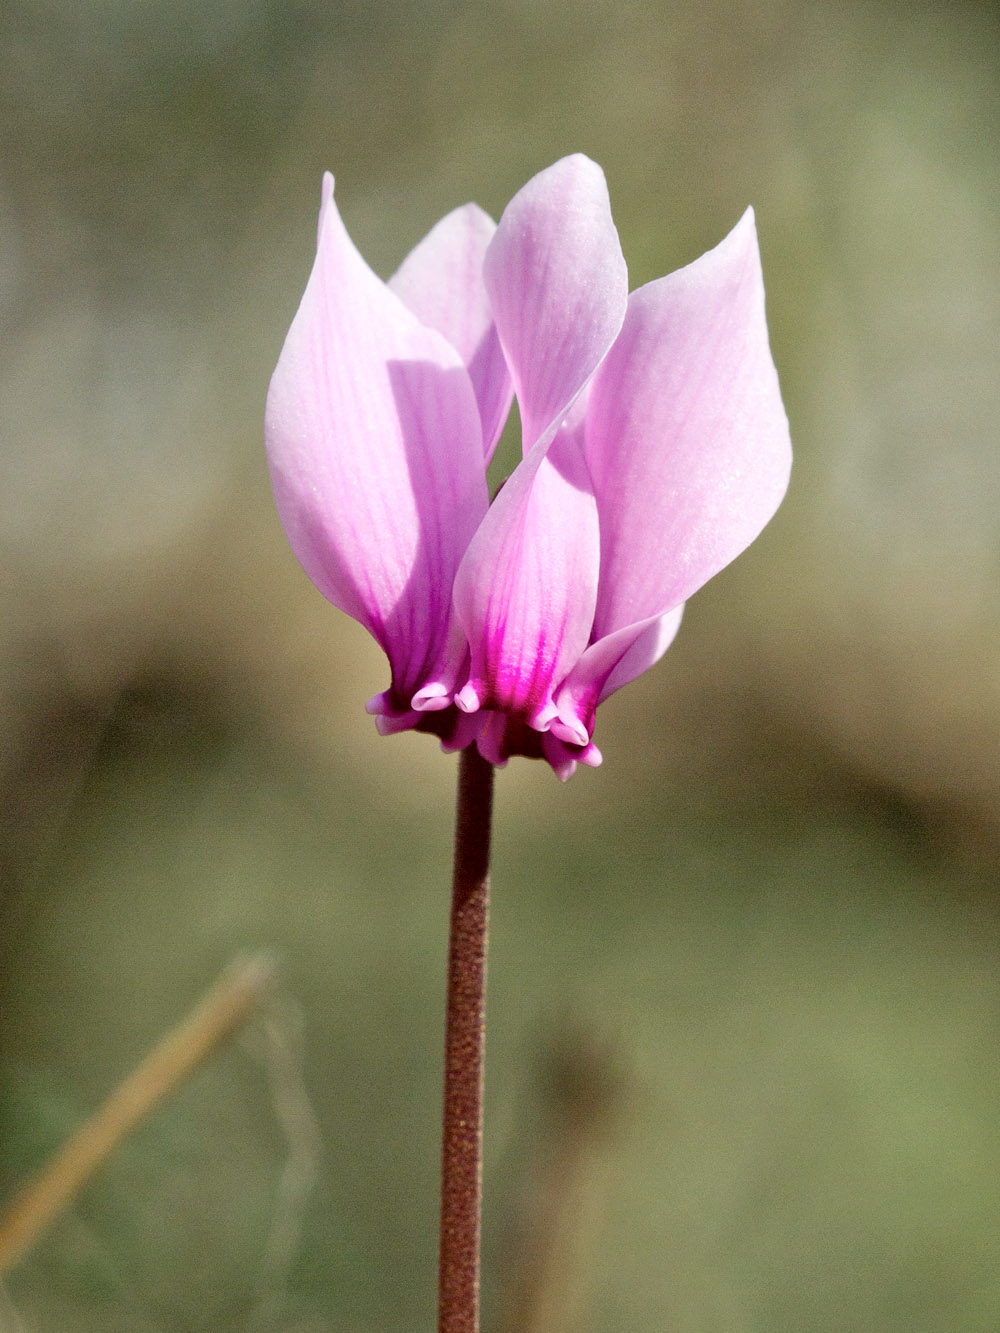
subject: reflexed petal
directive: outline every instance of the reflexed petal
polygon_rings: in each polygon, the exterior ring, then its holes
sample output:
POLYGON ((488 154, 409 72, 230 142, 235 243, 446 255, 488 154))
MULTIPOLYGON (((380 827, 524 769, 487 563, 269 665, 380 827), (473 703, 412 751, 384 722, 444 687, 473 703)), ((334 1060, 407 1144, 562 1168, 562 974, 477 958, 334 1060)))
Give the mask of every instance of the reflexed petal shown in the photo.
POLYGON ((542 731, 556 713, 551 693, 586 648, 592 625, 598 575, 599 540, 596 507, 579 444, 579 431, 566 428, 547 446, 544 440, 525 458, 502 488, 471 543, 455 583, 455 607, 472 649, 470 680, 455 700, 459 707, 470 712, 479 708, 503 710, 542 731))
POLYGON ((475 204, 467 204, 441 219, 407 257, 388 285, 422 323, 440 332, 458 352, 469 372, 482 418, 484 450, 487 461, 491 457, 511 406, 513 387, 496 330, 482 275, 484 256, 497 227, 491 218, 475 204))
POLYGON ((672 610, 743 550, 771 518, 786 490, 791 458, 788 427, 768 342, 762 277, 752 211, 721 244, 688 267, 633 292, 621 334, 593 381, 586 422, 585 449, 597 499, 601 526, 601 577, 594 631, 594 640, 672 610))
POLYGON ((596 164, 580 154, 565 158, 532 178, 508 204, 486 256, 484 276, 496 324, 514 379, 522 423, 525 454, 550 426, 558 425, 612 343, 621 326, 627 302, 627 270, 612 217, 604 175, 596 164))
POLYGON ((466 650, 449 608, 454 573, 487 505, 479 415, 469 378, 457 352, 439 333, 422 325, 371 271, 348 238, 332 197, 332 178, 325 177, 317 255, 307 288, 286 340, 267 396, 266 427, 269 461, 279 514, 295 554, 321 593, 371 631, 390 658, 395 688, 403 700, 419 689, 433 700, 436 685, 451 690, 466 650))

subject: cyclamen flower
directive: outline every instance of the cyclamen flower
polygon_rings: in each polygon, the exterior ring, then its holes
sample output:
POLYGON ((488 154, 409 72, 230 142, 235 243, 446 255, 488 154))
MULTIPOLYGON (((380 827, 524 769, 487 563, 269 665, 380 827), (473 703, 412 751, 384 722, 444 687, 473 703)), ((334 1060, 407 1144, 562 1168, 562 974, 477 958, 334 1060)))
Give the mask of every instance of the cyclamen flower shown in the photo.
POLYGON ((677 631, 685 599, 747 547, 773 515, 787 487, 791 454, 787 423, 768 343, 760 262, 752 210, 718 246, 688 266, 628 294, 627 275, 602 171, 580 154, 539 172, 510 202, 498 226, 473 203, 451 212, 417 245, 388 284, 373 274, 350 240, 333 201, 333 177, 324 176, 315 264, 270 385, 265 416, 269 462, 278 511, 292 548, 319 591, 373 634, 390 661, 391 685, 367 704, 383 734, 414 728, 438 734, 446 751, 473 744, 496 766, 517 754, 545 758, 561 779, 602 759, 592 739, 597 706, 659 659, 677 631), (516 392, 522 424, 523 459, 490 505, 485 473, 516 392))

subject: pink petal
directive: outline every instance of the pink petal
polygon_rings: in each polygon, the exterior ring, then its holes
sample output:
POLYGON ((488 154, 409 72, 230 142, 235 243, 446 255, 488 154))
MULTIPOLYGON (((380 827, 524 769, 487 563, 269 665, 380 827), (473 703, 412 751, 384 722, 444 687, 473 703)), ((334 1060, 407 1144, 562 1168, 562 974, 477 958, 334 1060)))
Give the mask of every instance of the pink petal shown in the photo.
POLYGON ((596 507, 580 446, 578 429, 565 428, 551 444, 543 439, 521 463, 499 493, 471 543, 455 582, 455 607, 472 649, 470 680, 455 700, 462 710, 494 709, 518 718, 543 731, 556 713, 551 694, 586 647, 592 625, 598 577, 599 540, 596 507))
POLYGON ((510 758, 517 755, 546 760, 560 779, 565 781, 574 774, 579 762, 595 768, 602 763, 602 754, 592 742, 582 746, 565 743, 548 731, 540 732, 533 730, 522 721, 501 712, 483 710, 467 716, 468 721, 477 722, 476 743, 482 757, 497 767, 504 767, 510 758))
POLYGON ((601 530, 601 572, 593 640, 558 692, 554 736, 581 745, 591 733, 597 704, 650 667, 667 649, 679 625, 684 599, 752 542, 775 511, 786 489, 791 458, 788 428, 767 340, 763 287, 752 212, 748 212, 726 240, 690 266, 633 293, 621 334, 589 387, 584 445, 597 499, 601 530))
POLYGON ((586 649, 560 688, 556 697, 557 717, 550 725, 553 736, 572 745, 586 745, 593 729, 595 711, 602 701, 646 671, 663 655, 676 635, 683 613, 683 605, 661 616, 622 628, 603 637, 586 649))
POLYGON ((567 745, 550 732, 544 734, 542 738, 543 755, 561 781, 566 782, 574 775, 579 762, 591 767, 599 767, 603 759, 601 752, 591 741, 583 747, 567 745))
POLYGON ((487 505, 480 422, 472 387, 460 356, 439 333, 422 325, 370 270, 349 239, 332 198, 333 178, 326 176, 316 261, 269 388, 265 422, 270 468, 279 514, 295 554, 321 593, 371 631, 389 657, 397 699, 440 707, 464 662, 465 644, 451 614, 451 588, 458 565, 487 505))
POLYGON ((525 454, 545 432, 556 428, 608 350, 622 325, 627 299, 627 270, 611 215, 606 184, 601 168, 580 154, 567 157, 535 176, 516 194, 504 212, 485 259, 484 278, 499 335, 513 375, 521 415, 525 454))
MULTIPOLYGON (((680 626, 684 608, 683 604, 664 615, 643 623, 639 633, 634 633, 635 627, 629 627, 617 633, 627 635, 634 635, 629 646, 617 659, 613 668, 604 681, 597 699, 598 704, 646 671, 662 657, 675 638, 680 626)), ((594 645, 595 649, 602 644, 608 645, 615 636, 611 635, 594 645)))
POLYGON ((492 219, 475 204, 468 204, 443 217, 411 252, 388 284, 420 321, 441 333, 458 352, 468 370, 480 409, 486 459, 491 457, 509 412, 514 389, 496 330, 482 275, 484 255, 497 228, 492 219))
POLYGON ((621 334, 593 380, 586 422, 585 449, 597 499, 601 526, 601 576, 594 630, 594 640, 674 609, 747 546, 773 515, 787 487, 791 457, 788 425, 769 348, 764 307, 764 291, 752 209, 721 244, 688 267, 633 292, 621 334))

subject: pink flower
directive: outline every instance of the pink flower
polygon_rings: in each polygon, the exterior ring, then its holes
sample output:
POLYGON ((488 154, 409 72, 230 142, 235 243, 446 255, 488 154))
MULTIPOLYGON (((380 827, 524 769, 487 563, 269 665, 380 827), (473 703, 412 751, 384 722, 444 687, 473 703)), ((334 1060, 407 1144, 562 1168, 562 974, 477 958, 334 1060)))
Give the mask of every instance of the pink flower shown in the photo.
POLYGON ((600 167, 576 154, 539 173, 511 200, 498 225, 472 203, 442 218, 386 284, 370 270, 348 237, 334 202, 332 177, 324 177, 316 261, 270 385, 265 433, 277 508, 293 550, 318 590, 372 633, 390 661, 391 685, 367 705, 383 734, 413 728, 437 733, 445 750, 475 744, 498 766, 514 753, 545 758, 561 778, 602 758, 591 740, 598 704, 659 660, 677 631, 685 599, 749 545, 774 513, 786 489, 792 451, 768 340, 759 254, 751 209, 717 247, 687 267, 628 294, 627 274, 600 167), (523 429, 523 458, 490 506, 485 472, 516 392, 523 429))

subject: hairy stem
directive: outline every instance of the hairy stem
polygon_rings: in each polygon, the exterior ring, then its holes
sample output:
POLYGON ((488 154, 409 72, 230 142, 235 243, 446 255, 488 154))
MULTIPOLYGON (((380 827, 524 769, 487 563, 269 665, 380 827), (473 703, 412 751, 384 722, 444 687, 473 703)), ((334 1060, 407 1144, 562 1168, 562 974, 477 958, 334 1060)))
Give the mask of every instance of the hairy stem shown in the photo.
POLYGON ((438 1333, 479 1333, 479 1285, 482 1170, 482 1111, 490 844, 494 769, 472 745, 462 752, 460 758, 448 967, 445 1050, 441 1223, 440 1233, 438 1333))

